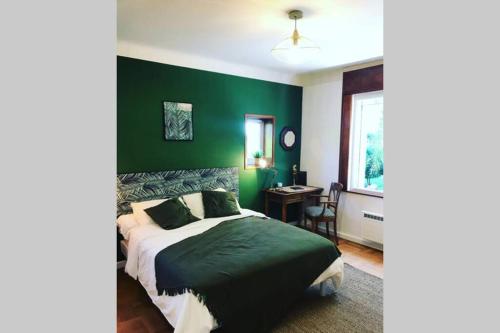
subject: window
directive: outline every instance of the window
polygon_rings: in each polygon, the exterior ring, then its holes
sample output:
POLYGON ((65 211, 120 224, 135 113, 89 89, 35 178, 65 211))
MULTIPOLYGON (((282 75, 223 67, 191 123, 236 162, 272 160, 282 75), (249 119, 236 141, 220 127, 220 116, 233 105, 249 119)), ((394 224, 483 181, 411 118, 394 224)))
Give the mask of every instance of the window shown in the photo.
POLYGON ((245 115, 245 169, 263 167, 274 166, 274 126, 275 120, 274 116, 256 115, 245 115))
POLYGON ((348 188, 349 191, 379 195, 383 193, 384 185, 383 128, 383 91, 375 91, 366 93, 352 94, 352 108, 351 113, 349 157, 348 188))
POLYGON ((383 65, 377 65, 343 73, 342 92, 342 109, 340 139, 339 170, 338 181, 343 184, 346 191, 363 195, 383 197, 384 185, 383 131, 383 65))

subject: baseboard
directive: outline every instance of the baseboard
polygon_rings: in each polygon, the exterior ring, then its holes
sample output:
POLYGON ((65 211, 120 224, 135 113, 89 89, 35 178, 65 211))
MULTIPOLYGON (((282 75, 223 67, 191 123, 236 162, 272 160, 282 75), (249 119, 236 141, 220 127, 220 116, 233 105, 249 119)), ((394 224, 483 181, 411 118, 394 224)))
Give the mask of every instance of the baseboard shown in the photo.
POLYGON ((371 241, 360 237, 345 233, 341 232, 337 232, 339 237, 356 243, 370 247, 378 250, 383 251, 383 244, 371 241))
MULTIPOLYGON (((383 251, 383 244, 377 243, 357 236, 350 234, 338 231, 337 233, 339 238, 340 238, 356 243, 370 247, 378 250, 383 251)), ((323 225, 319 225, 318 228, 322 233, 326 233, 326 227, 323 225)), ((330 230, 330 235, 332 232, 330 228, 330 230)))
POLYGON ((125 267, 126 261, 127 260, 120 260, 122 261, 118 261, 117 264, 117 270, 125 267))
MULTIPOLYGON (((350 234, 338 231, 337 233, 339 238, 340 238, 356 243, 369 247, 382 251, 383 251, 383 244, 377 243, 357 236, 350 234)), ((326 228, 323 223, 318 225, 318 230, 323 233, 326 234, 326 228)), ((296 225, 300 225, 302 224, 297 221, 291 221, 286 223, 298 226, 296 225)), ((330 235, 334 234, 333 233, 332 229, 330 227, 330 235)))

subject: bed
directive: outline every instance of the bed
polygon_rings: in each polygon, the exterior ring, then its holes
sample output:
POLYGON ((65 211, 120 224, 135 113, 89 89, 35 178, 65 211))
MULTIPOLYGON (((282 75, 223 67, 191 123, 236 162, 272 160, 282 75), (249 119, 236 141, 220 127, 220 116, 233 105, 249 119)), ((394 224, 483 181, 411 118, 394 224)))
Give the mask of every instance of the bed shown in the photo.
MULTIPOLYGON (((220 326, 204 300, 191 290, 175 294, 159 293, 155 260, 162 251, 182 245, 188 241, 205 235, 219 228, 230 224, 239 219, 266 219, 267 223, 274 223, 262 214, 248 209, 240 208, 240 215, 212 218, 205 218, 177 229, 165 230, 154 224, 148 224, 136 226, 130 229, 127 234, 127 239, 121 242, 122 251, 127 259, 125 270, 132 278, 139 280, 154 304, 158 307, 167 320, 174 328, 176 333, 209 332, 220 326)), ((118 217, 130 214, 132 202, 174 197, 203 190, 220 188, 233 193, 238 197, 239 182, 238 177, 238 168, 214 168, 208 169, 166 171, 149 173, 142 173, 122 174, 117 176, 117 209, 118 217)), ((326 284, 330 283, 337 289, 343 280, 343 262, 339 256, 311 281, 310 286, 319 286, 322 294, 326 293, 326 284)), ((277 285, 270 285, 266 288, 277 288, 277 285)), ((265 304, 266 300, 262 298, 261 302, 265 304)), ((271 224, 277 228, 278 224, 271 224)), ((284 224, 279 223, 279 228, 284 224)))

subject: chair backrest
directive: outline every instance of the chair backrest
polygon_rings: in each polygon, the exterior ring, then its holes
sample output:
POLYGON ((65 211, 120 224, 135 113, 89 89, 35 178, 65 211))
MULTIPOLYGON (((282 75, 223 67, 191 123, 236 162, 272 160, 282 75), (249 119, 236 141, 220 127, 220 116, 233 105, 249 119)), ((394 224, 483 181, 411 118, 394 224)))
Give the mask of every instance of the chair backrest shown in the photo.
POLYGON ((337 205, 330 205, 330 204, 327 206, 332 206, 335 208, 336 208, 338 204, 341 192, 343 188, 343 184, 334 182, 332 182, 330 188, 328 196, 329 196, 329 201, 335 201, 337 204, 337 205))

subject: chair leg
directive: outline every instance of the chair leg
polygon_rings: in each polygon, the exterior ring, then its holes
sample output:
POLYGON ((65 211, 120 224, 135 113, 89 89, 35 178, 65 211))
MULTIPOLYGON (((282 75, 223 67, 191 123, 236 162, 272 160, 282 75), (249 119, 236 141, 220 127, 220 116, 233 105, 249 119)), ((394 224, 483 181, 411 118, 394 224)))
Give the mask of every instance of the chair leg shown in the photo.
POLYGON ((337 227, 336 216, 333 222, 334 236, 335 243, 338 245, 337 227))
POLYGON ((314 228, 314 232, 317 233, 318 233, 318 222, 317 220, 313 220, 314 228))
POLYGON ((329 222, 327 221, 325 222, 326 226, 326 229, 327 237, 330 238, 329 229, 329 222))

